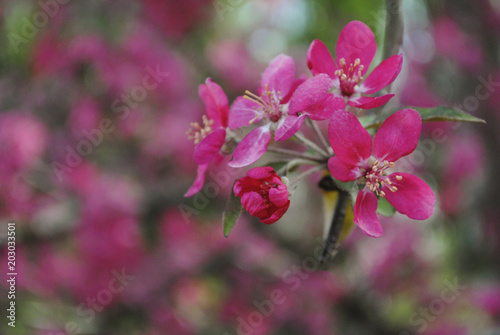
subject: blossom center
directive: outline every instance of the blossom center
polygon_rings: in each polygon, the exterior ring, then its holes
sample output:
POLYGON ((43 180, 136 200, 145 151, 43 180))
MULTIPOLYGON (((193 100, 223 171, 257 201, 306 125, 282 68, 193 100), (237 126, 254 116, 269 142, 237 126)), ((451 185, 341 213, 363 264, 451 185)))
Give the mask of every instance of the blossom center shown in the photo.
POLYGON ((363 80, 362 73, 364 66, 360 64, 360 59, 356 57, 355 61, 347 66, 345 59, 341 58, 339 61, 339 69, 336 70, 335 73, 339 78, 340 83, 340 87, 342 94, 348 96, 352 95, 355 91, 355 86, 363 80))
POLYGON ((278 188, 278 184, 276 183, 271 183, 267 181, 266 181, 260 184, 260 186, 261 190, 258 192, 261 196, 264 202, 264 206, 267 208, 271 207, 273 205, 272 204, 269 198, 269 190, 272 188, 278 188))
MULTIPOLYGON (((364 176, 366 180, 366 186, 376 194, 382 197, 385 197, 385 192, 381 190, 384 185, 392 192, 397 191, 397 187, 393 185, 390 179, 386 174, 386 170, 390 168, 394 167, 395 163, 386 161, 382 165, 377 159, 365 173, 364 176)), ((396 175, 397 181, 402 180, 402 176, 396 175)))
POLYGON ((198 124, 200 123, 194 122, 190 123, 191 128, 185 133, 188 135, 188 140, 194 140, 194 144, 196 145, 202 141, 207 135, 211 133, 213 129, 212 127, 215 121, 210 119, 205 115, 202 116, 202 121, 203 125, 198 124))
POLYGON ((269 91, 267 84, 265 90, 260 97, 247 90, 245 93, 244 98, 252 101, 258 104, 259 106, 254 108, 255 113, 255 117, 251 120, 249 122, 250 125, 261 118, 265 118, 273 122, 278 122, 282 115, 282 111, 280 107, 280 103, 282 99, 279 92, 273 91, 275 90, 269 91))

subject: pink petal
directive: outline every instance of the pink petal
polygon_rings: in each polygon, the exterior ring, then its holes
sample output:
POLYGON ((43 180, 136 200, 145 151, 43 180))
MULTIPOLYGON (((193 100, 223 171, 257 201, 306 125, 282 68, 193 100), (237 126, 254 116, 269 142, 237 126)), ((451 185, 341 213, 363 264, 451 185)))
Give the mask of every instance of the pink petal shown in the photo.
POLYGON ((383 230, 376 213, 377 208, 378 204, 378 200, 375 194, 366 187, 359 192, 356 201, 354 208, 354 221, 358 226, 366 235, 374 237, 381 237, 383 233, 383 230))
POLYGON ((298 87, 290 100, 289 109, 289 114, 296 114, 304 111, 317 105, 323 101, 326 97, 328 93, 332 86, 332 79, 328 75, 324 74, 319 74, 314 77, 307 80, 298 87))
POLYGON ((259 217, 261 212, 266 209, 264 201, 260 194, 256 192, 246 192, 248 193, 244 193, 241 197, 241 202, 246 211, 250 213, 253 216, 259 217))
POLYGON ((353 21, 348 23, 341 32, 336 47, 336 59, 337 64, 341 58, 344 58, 348 68, 351 63, 354 63, 355 59, 359 58, 361 62, 360 64, 364 66, 362 73, 363 76, 370 66, 377 49, 375 38, 374 34, 367 25, 359 21, 353 21))
POLYGON ((276 141, 283 141, 288 139, 292 137, 300 128, 305 120, 305 113, 299 116, 295 115, 290 115, 285 118, 277 128, 274 135, 276 141))
POLYGON ((328 163, 328 167, 332 175, 337 179, 343 182, 353 181, 360 177, 361 175, 358 167, 347 164, 342 161, 338 157, 334 156, 329 159, 328 163))
POLYGON ((268 124, 267 126, 259 127, 253 130, 249 133, 243 139, 238 145, 235 150, 233 154, 233 160, 228 163, 228 165, 234 168, 243 167, 251 164, 255 162, 266 152, 268 143, 271 139, 271 133, 268 124))
POLYGON ((291 87, 287 95, 283 97, 280 103, 281 104, 285 104, 290 100, 293 95, 293 94, 298 87, 299 86, 308 79, 306 78, 308 77, 302 76, 301 77, 294 79, 292 83, 291 87))
POLYGON ((288 202, 288 204, 284 207, 282 207, 275 211, 270 217, 266 219, 260 220, 261 223, 270 224, 274 223, 280 219, 281 219, 284 214, 285 214, 289 207, 290 202, 288 202))
POLYGON ((399 212, 407 215, 410 219, 423 220, 427 219, 432 216, 436 199, 433 191, 426 183, 419 178, 411 174, 405 173, 394 173, 389 175, 392 185, 397 187, 397 191, 391 192, 385 185, 381 190, 385 192, 385 196, 391 205, 399 212), (401 176, 402 180, 397 180, 396 176, 401 176))
POLYGON ((378 160, 382 162, 386 160, 392 162, 413 152, 417 146, 422 126, 421 116, 418 112, 412 109, 403 109, 393 114, 386 119, 376 134, 374 141, 374 155, 378 160))
POLYGON ((281 54, 272 60, 267 68, 262 75, 261 83, 260 92, 264 92, 266 89, 266 85, 268 90, 273 91, 280 92, 282 97, 285 97, 289 92, 293 82, 295 74, 294 62, 292 58, 283 54, 281 54))
POLYGON ((318 39, 315 39, 311 44, 308 50, 307 55, 307 63, 309 68, 314 75, 324 73, 328 75, 334 79, 335 75, 336 66, 330 53, 324 43, 318 39))
POLYGON ((360 92, 370 94, 377 92, 393 82, 399 74, 401 70, 403 62, 403 58, 402 54, 398 55, 394 55, 385 60, 378 65, 368 76, 361 85, 360 92))
POLYGON ((228 99, 226 95, 218 84, 214 83, 211 78, 206 78, 206 84, 199 85, 198 92, 200 97, 204 102, 209 119, 214 120, 214 127, 227 127, 228 121, 228 114, 229 106, 228 99))
POLYGON ((196 177, 194 182, 187 192, 185 193, 184 197, 190 197, 197 193, 203 188, 205 177, 205 173, 208 167, 208 164, 202 164, 204 165, 199 165, 197 171, 197 177, 196 177))
POLYGON ((372 152, 372 141, 371 137, 355 116, 346 111, 337 111, 332 117, 329 124, 328 134, 330 143, 337 157, 349 165, 356 166, 370 157, 372 152))
MULTIPOLYGON (((254 119, 257 113, 255 113, 259 106, 259 104, 242 96, 240 96, 234 101, 230 109, 229 116, 229 127, 232 129, 236 129, 241 127, 250 126, 250 121, 254 119)), ((253 122, 257 122, 261 119, 257 119, 253 122)))
POLYGON ((336 111, 345 110, 345 102, 344 98, 337 97, 332 94, 328 94, 327 98, 320 103, 307 110, 306 114, 310 119, 315 120, 329 120, 336 111))
POLYGON ((278 207, 282 207, 286 205, 289 201, 288 196, 288 192, 286 188, 282 189, 275 188, 271 188, 269 191, 269 199, 274 205, 278 207))
POLYGON ((200 165, 206 164, 212 161, 215 155, 219 153, 221 149, 225 142, 226 134, 225 128, 219 128, 208 135, 203 139, 200 142, 195 148, 194 153, 194 158, 195 162, 200 165))
POLYGON ((266 167, 256 167, 249 170, 246 174, 250 178, 259 180, 269 178, 271 177, 273 172, 275 172, 273 168, 269 166, 264 166, 266 167))
POLYGON ((351 106, 363 109, 371 109, 379 107, 383 105, 389 101, 394 95, 395 94, 388 94, 378 97, 372 97, 362 96, 354 98, 349 98, 348 103, 351 106))

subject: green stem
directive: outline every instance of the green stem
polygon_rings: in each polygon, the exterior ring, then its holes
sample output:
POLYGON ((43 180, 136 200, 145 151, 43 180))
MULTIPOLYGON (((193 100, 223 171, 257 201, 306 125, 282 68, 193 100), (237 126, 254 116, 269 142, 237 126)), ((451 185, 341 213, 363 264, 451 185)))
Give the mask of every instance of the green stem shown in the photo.
POLYGON ((288 187, 290 188, 299 182, 306 177, 314 173, 318 172, 327 168, 327 166, 326 164, 322 164, 317 166, 316 166, 305 171, 294 179, 294 180, 289 183, 288 187))
POLYGON ((310 149, 315 151, 321 155, 325 158, 328 158, 332 155, 329 155, 326 151, 321 148, 315 143, 305 137, 301 134, 300 133, 296 133, 294 136, 297 140, 310 149))
POLYGON ((323 158, 312 155, 306 153, 302 153, 297 151, 280 148, 278 148, 268 147, 268 151, 283 155, 300 158, 310 161, 315 162, 323 163, 324 159, 323 158))
POLYGON ((328 143, 325 137, 319 128, 317 124, 313 120, 307 119, 309 123, 313 129, 316 135, 324 147, 330 155, 333 155, 333 151, 329 144, 328 143))

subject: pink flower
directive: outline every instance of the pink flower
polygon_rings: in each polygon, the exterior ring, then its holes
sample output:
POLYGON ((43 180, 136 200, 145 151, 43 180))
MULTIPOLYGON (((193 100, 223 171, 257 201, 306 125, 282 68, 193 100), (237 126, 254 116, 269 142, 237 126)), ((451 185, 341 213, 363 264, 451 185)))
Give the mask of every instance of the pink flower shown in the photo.
POLYGON ((275 130, 275 140, 281 141, 289 138, 297 132, 307 116, 319 120, 328 119, 335 110, 346 107, 342 100, 339 104, 338 99, 327 99, 328 93, 332 86, 332 82, 326 74, 307 80, 299 78, 294 80, 294 63, 291 57, 284 55, 280 55, 274 59, 263 73, 259 90, 259 96, 247 91, 245 96, 238 97, 230 108, 229 127, 233 129, 251 125, 255 123, 262 122, 261 126, 253 130, 239 143, 233 154, 233 160, 228 163, 230 167, 244 167, 257 161, 266 151, 271 138, 271 133, 275 130))
POLYGON ((199 85, 199 95, 204 102, 206 109, 207 115, 203 115, 203 124, 195 123, 191 124, 192 128, 187 132, 188 138, 193 140, 196 146, 194 152, 194 158, 198 166, 197 176, 193 184, 184 196, 189 197, 197 193, 203 187, 206 171, 210 162, 218 155, 220 155, 220 151, 225 143, 226 135, 226 129, 228 125, 228 114, 229 106, 228 99, 221 87, 207 77, 206 84, 199 85))
POLYGON ((314 75, 326 72, 333 80, 333 84, 340 92, 335 94, 348 99, 348 104, 357 108, 369 109, 381 106, 391 99, 394 95, 388 94, 377 97, 369 97, 360 94, 374 94, 393 82, 401 71, 402 63, 402 55, 394 55, 380 63, 364 81, 364 77, 372 61, 377 49, 375 38, 373 33, 367 25, 359 21, 351 21, 341 32, 336 47, 336 60, 334 60, 323 42, 315 39, 311 44, 307 54, 308 66, 314 75))
POLYGON ((329 139, 336 156, 331 158, 328 163, 329 168, 333 176, 337 179, 344 182, 356 180, 366 186, 358 194, 354 209, 354 221, 368 236, 380 237, 383 231, 376 213, 378 201, 377 196, 386 198, 396 210, 412 219, 423 220, 432 216, 435 202, 435 196, 432 190, 425 182, 411 174, 395 172, 387 175, 387 170, 394 166, 394 162, 414 151, 417 145, 422 126, 421 117, 417 111, 410 109, 404 109, 388 117, 378 131, 373 142, 371 136, 354 115, 344 111, 335 113, 329 124, 329 139))
POLYGON ((243 206, 252 216, 259 217, 261 222, 267 224, 271 224, 279 220, 288 209, 290 202, 288 198, 288 193, 287 186, 282 181, 280 177, 271 166, 265 167, 257 167, 248 171, 246 176, 236 181, 233 189, 236 196, 241 197, 241 202, 243 206))

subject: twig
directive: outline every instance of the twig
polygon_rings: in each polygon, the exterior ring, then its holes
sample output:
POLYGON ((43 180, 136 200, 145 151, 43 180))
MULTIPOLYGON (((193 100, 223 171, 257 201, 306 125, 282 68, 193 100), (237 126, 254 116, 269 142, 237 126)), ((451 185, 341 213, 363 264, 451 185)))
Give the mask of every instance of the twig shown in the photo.
POLYGON ((333 155, 333 151, 332 149, 326 140, 326 139, 316 123, 308 118, 307 120, 313 129, 316 135, 321 142, 324 147, 330 155, 333 155))
POLYGON ((301 134, 300 133, 296 133, 294 136, 296 139, 307 147, 317 152, 323 156, 323 157, 328 158, 331 156, 324 150, 315 143, 305 137, 301 134))
POLYGON ((315 162, 323 163, 324 162, 323 158, 312 155, 306 153, 302 153, 297 151, 286 149, 280 148, 268 147, 268 151, 283 155, 301 158, 304 159, 315 162))
POLYGON ((385 34, 383 54, 383 59, 386 59, 393 55, 397 54, 402 43, 403 29, 402 18, 400 10, 401 0, 386 0, 386 19, 385 34))
POLYGON ((308 169, 298 176, 292 181, 290 183, 288 186, 290 188, 306 177, 314 173, 322 170, 327 168, 326 164, 321 164, 321 165, 308 169))

